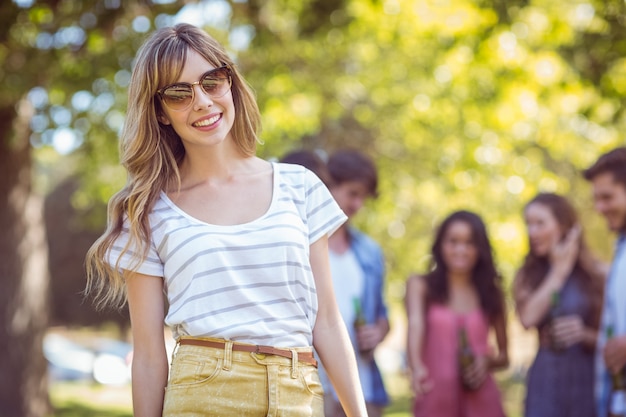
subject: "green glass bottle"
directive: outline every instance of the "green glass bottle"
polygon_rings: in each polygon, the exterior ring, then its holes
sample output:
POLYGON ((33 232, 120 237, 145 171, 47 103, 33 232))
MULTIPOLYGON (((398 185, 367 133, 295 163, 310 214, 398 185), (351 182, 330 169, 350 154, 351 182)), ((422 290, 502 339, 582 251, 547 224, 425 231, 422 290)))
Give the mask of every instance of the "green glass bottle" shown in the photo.
POLYGON ((474 362, 475 358, 474 352, 472 350, 468 340, 467 332, 464 326, 461 326, 458 331, 458 355, 459 369, 462 387, 466 390, 471 390, 476 389, 469 385, 464 377, 465 373, 474 362))
POLYGON ((553 323, 554 320, 561 315, 559 307, 560 307, 560 295, 558 291, 553 291, 551 298, 550 318, 549 329, 549 343, 550 347, 553 351, 558 353, 563 352, 564 348, 556 339, 554 334, 553 323))
POLYGON ((353 303, 354 315, 354 319, 353 326, 356 328, 360 327, 366 324, 366 321, 362 310, 361 303, 360 299, 357 297, 353 297, 352 299, 353 303))
MULTIPOLYGON (((359 328, 367 324, 365 317, 363 313, 360 298, 356 297, 353 297, 354 318, 353 325, 356 332, 359 328)), ((359 353, 364 357, 372 356, 370 355, 372 354, 371 350, 363 349, 359 346, 358 348, 359 353)))

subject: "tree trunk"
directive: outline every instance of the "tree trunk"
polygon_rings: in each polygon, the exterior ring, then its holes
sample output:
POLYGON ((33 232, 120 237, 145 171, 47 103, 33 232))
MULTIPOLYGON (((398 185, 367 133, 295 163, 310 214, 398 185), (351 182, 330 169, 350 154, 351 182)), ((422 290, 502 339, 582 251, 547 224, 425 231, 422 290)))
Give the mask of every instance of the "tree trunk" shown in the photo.
POLYGON ((41 417, 49 415, 51 409, 48 394, 47 366, 43 355, 42 342, 47 323, 49 282, 46 239, 42 210, 42 199, 32 192, 32 167, 29 124, 30 112, 28 104, 20 103, 18 111, 15 107, 0 108, 0 286, 0 378, 0 417, 41 417))

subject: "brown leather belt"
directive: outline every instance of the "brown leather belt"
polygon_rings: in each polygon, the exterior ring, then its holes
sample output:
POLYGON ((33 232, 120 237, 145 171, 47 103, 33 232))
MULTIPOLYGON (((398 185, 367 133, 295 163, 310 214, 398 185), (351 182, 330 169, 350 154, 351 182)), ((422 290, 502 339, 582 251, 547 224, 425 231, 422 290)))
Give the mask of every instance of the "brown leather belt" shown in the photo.
MULTIPOLYGON (((236 343, 233 343, 232 348, 233 351, 237 351, 250 352, 258 354, 273 355, 292 359, 292 350, 281 349, 270 346, 260 345, 252 345, 236 343)), ((201 339, 186 338, 182 338, 178 341, 180 345, 190 345, 208 347, 220 349, 224 349, 227 343, 201 339)), ((300 362, 317 367, 317 362, 312 352, 297 352, 298 360, 300 362)))

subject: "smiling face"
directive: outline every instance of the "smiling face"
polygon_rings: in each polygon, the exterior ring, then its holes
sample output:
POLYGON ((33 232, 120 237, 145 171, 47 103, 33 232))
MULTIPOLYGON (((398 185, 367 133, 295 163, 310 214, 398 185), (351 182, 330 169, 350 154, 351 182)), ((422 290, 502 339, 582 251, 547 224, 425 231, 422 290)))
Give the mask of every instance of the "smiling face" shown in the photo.
POLYGON ((527 206, 524 213, 525 222, 527 227, 530 248, 531 252, 537 256, 542 257, 547 256, 555 245, 560 239, 563 233, 561 227, 553 213, 547 205, 536 202, 527 206))
MULTIPOLYGON (((231 91, 218 98, 211 98, 201 86, 196 83, 193 87, 195 96, 191 105, 183 110, 173 110, 164 105, 159 120, 162 124, 171 125, 180 137, 187 152, 193 147, 215 146, 220 145, 231 139, 231 129, 233 125, 235 116, 235 110, 231 91)), ((186 83, 195 83, 209 70, 216 68, 193 49, 189 49, 182 72, 177 82, 186 83)))
POLYGON ((626 231, 626 187, 615 180, 612 173, 608 172, 599 174, 592 179, 593 194, 595 207, 596 210, 606 218, 609 229, 616 232, 626 231))
POLYGON ((471 225, 464 221, 453 221, 447 228, 443 236, 441 247, 443 260, 447 268, 450 273, 457 273, 468 274, 472 272, 478 260, 478 250, 475 243, 471 225))

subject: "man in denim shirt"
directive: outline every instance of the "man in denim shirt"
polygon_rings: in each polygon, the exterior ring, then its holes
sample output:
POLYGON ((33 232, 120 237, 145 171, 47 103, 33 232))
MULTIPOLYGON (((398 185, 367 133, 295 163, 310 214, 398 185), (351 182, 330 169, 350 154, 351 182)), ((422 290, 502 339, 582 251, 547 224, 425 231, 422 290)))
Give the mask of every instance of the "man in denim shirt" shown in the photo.
MULTIPOLYGON (((333 196, 349 220, 329 238, 330 262, 335 293, 340 310, 349 332, 355 351, 360 378, 370 417, 380 417, 389 400, 383 384, 381 374, 374 359, 374 350, 389 332, 389 324, 386 307, 383 298, 385 268, 382 250, 374 240, 349 225, 350 219, 357 214, 367 199, 376 197, 378 180, 376 167, 370 159, 360 152, 352 150, 344 150, 334 153, 328 160, 327 167, 331 177, 329 187, 333 196)), ((322 369, 321 374, 325 392, 325 407, 326 417, 345 416, 330 383, 326 379, 322 369)))
POLYGON ((596 210, 606 218, 609 229, 619 235, 611 268, 605 288, 605 295, 596 353, 596 376, 595 387, 598 413, 596 417, 606 417, 610 411, 614 415, 623 415, 626 411, 626 399, 623 392, 612 396, 610 374, 620 374, 626 379, 624 368, 626 364, 626 147, 619 147, 601 156, 591 167, 584 171, 584 177, 592 183, 594 201, 596 210), (608 332, 612 333, 610 338, 608 332))

